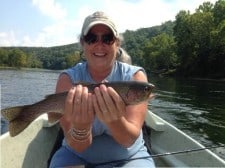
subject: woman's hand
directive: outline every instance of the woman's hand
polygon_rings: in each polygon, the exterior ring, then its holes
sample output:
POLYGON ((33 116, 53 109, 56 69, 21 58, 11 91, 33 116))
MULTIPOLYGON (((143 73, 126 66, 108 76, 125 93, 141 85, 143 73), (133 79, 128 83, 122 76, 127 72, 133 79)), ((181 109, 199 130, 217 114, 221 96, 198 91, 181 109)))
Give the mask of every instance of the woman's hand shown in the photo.
POLYGON ((68 95, 66 99, 65 108, 64 114, 67 121, 70 122, 71 127, 73 127, 77 129, 90 129, 94 119, 94 114, 91 97, 91 93, 88 93, 88 88, 81 85, 77 85, 76 87, 73 87, 69 90, 68 95))
POLYGON ((116 91, 112 88, 111 87, 107 87, 103 84, 99 86, 101 87, 96 87, 94 91, 94 93, 96 94, 92 95, 93 99, 93 104, 95 112, 100 121, 104 122, 105 123, 109 123, 118 120, 123 116, 124 116, 126 109, 126 107, 123 101, 116 91))
MULTIPOLYGON (((114 89, 110 87, 106 87, 105 85, 100 85, 100 87, 95 88, 93 96, 93 104, 96 115, 100 121, 105 123, 109 130, 114 140, 125 147, 128 147, 132 145, 141 133, 142 126, 144 122, 147 109, 148 103, 147 101, 134 105, 128 105, 126 106, 122 99, 119 95, 114 89)), ((140 81, 147 81, 146 75, 141 71, 139 71, 133 75, 133 80, 140 81)))

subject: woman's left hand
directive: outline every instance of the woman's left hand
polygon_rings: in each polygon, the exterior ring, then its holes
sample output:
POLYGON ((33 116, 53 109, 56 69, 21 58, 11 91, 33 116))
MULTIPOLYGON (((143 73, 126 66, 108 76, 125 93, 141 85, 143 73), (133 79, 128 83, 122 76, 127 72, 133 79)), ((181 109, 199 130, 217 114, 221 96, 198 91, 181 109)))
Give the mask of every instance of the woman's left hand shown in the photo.
POLYGON ((107 87, 103 84, 99 86, 101 87, 96 87, 94 91, 95 94, 91 95, 93 96, 93 104, 95 112, 99 120, 105 123, 109 123, 120 119, 125 114, 126 108, 125 104, 122 99, 116 91, 111 87, 107 87))

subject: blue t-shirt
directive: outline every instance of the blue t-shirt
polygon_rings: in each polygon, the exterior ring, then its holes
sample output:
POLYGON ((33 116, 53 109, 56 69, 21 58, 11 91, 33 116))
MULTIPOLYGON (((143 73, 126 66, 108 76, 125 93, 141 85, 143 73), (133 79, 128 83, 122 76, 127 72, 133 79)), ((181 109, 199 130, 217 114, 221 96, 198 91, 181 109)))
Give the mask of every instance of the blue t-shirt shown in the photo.
MULTIPOLYGON (((102 152, 104 153, 108 151, 109 152, 114 152, 113 156, 115 156, 114 160, 116 159, 127 158, 136 153, 142 148, 144 147, 144 142, 142 132, 141 133, 137 139, 135 143, 128 148, 125 148, 115 142, 113 138, 110 136, 110 132, 106 125, 100 121, 99 121, 97 117, 95 117, 94 122, 92 126, 92 131, 93 141, 90 147, 87 149, 82 153, 78 153, 72 149, 67 145, 65 139, 62 144, 71 150, 80 157, 88 161, 93 162, 97 162, 100 160, 110 160, 113 158, 107 158, 107 155, 102 156, 102 152), (114 150, 107 149, 113 146, 114 150), (97 148, 98 152, 94 152, 94 155, 93 153, 97 148)), ((145 74, 145 70, 141 67, 131 65, 117 61, 115 61, 114 65, 111 72, 103 81, 109 81, 107 82, 116 81, 128 81, 132 80, 134 74, 140 70, 144 72, 145 74)), ((70 78, 71 79, 72 83, 83 82, 96 83, 91 77, 88 70, 87 62, 83 62, 77 64, 73 67, 63 72, 67 74, 70 78)))
MULTIPOLYGON (((104 81, 106 80, 110 82, 111 81, 127 81, 132 80, 133 75, 138 71, 140 70, 144 72, 145 72, 143 68, 141 67, 136 66, 124 63, 117 61, 115 61, 113 68, 111 72, 104 80, 104 81)), ((91 77, 88 71, 88 69, 87 62, 83 62, 77 64, 73 67, 65 71, 64 73, 67 73, 71 79, 73 83, 80 82, 78 81, 83 81, 92 83, 96 83, 91 77)))

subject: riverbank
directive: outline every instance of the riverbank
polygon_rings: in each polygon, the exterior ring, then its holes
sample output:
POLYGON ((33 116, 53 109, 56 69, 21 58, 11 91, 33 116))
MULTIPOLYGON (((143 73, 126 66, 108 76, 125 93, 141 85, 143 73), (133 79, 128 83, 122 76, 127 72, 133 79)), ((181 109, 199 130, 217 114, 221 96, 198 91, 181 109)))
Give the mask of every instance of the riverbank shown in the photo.
POLYGON ((38 73, 38 71, 43 72, 61 72, 64 70, 53 70, 49 69, 35 68, 29 68, 21 67, 23 68, 10 67, 6 67, 0 66, 0 70, 17 70, 15 71, 19 70, 18 71, 22 70, 27 71, 33 71, 33 72, 37 71, 38 73))

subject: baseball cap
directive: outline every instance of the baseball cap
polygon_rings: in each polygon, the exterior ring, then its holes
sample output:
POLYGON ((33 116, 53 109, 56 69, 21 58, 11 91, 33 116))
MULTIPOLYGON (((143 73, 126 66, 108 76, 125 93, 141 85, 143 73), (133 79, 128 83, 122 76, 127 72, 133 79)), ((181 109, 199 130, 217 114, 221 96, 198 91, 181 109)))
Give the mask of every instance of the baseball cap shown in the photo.
POLYGON ((119 34, 116 27, 114 23, 104 12, 98 11, 86 17, 84 21, 82 29, 81 36, 83 36, 87 35, 87 34, 92 27, 98 24, 102 24, 105 25, 111 29, 113 33, 116 38, 119 38, 119 34))

